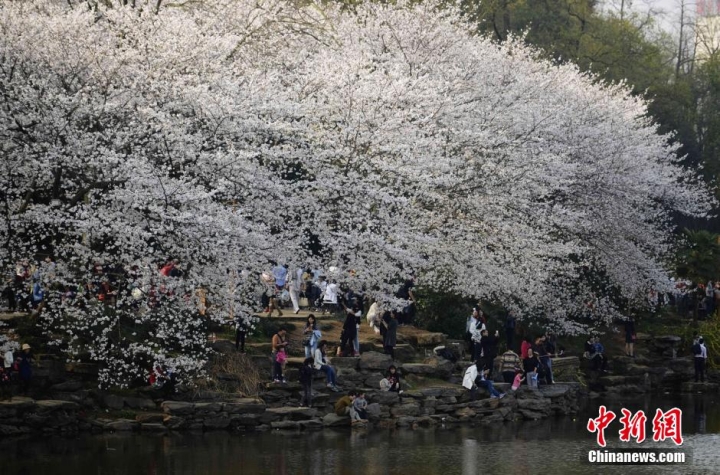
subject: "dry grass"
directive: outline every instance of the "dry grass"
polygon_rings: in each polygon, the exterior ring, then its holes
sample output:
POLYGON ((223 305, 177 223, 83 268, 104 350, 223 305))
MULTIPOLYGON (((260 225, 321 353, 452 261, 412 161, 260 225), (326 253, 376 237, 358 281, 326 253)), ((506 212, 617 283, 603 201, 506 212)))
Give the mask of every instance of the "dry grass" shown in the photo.
POLYGON ((267 379, 262 377, 259 369, 253 363, 252 359, 246 355, 238 353, 232 353, 228 354, 216 354, 210 362, 209 379, 198 382, 198 388, 223 392, 238 397, 256 397, 259 393, 262 383, 267 379))

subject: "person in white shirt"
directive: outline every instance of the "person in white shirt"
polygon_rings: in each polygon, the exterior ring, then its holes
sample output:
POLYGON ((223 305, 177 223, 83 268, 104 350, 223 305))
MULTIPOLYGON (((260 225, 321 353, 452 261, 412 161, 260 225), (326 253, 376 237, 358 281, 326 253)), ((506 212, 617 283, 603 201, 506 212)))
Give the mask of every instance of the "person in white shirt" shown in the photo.
POLYGON ((4 369, 8 373, 12 366, 14 361, 14 357, 13 348, 12 346, 9 346, 4 354, 3 365, 4 369))
POLYGON ((482 319, 480 311, 476 308, 474 308, 472 316, 472 322, 470 326, 471 344, 471 351, 472 349, 471 357, 473 362, 479 361, 481 356, 481 347, 482 333, 486 328, 485 324, 482 319))
POLYGON ((300 288, 302 281, 302 269, 298 269, 294 272, 288 274, 287 288, 293 308, 295 314, 299 314, 299 296, 300 288))
POLYGON ((336 309, 338 304, 338 285, 334 279, 329 285, 328 283, 324 292, 323 299, 323 313, 325 313, 325 307, 333 307, 333 309, 336 309))
POLYGON ((695 382, 705 382, 705 371, 707 359, 708 355, 706 346, 704 344, 704 339, 700 336, 697 341, 693 346, 694 359, 695 369, 695 382))

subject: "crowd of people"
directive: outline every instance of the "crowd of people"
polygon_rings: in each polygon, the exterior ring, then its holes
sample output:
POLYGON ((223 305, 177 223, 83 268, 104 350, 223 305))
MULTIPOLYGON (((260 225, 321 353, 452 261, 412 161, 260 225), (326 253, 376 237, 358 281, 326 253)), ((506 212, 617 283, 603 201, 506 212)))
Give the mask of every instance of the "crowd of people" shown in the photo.
POLYGON ((34 359, 30 345, 26 343, 21 346, 17 345, 15 341, 8 341, 3 345, 5 349, 2 355, 3 360, 0 366, 0 398, 9 398, 15 392, 14 387, 18 387, 20 394, 25 395, 29 394, 30 385, 33 377, 33 363, 34 359))
POLYGON ((123 266, 96 262, 89 264, 86 276, 78 280, 77 284, 61 284, 55 280, 56 264, 50 257, 34 263, 26 259, 19 261, 11 272, 5 276, 5 281, 2 290, 2 298, 8 313, 41 311, 49 292, 59 296, 63 302, 69 302, 76 306, 82 306, 94 300, 109 306, 121 306, 136 310, 143 304, 150 308, 158 307, 172 294, 172 290, 167 287, 165 278, 181 278, 184 274, 178 259, 171 259, 155 265, 148 281, 138 265, 123 266))
MULTIPOLYGON (((278 316, 283 316, 282 309, 289 305, 297 315, 302 307, 312 312, 331 313, 340 313, 343 309, 356 313, 365 308, 367 299, 364 288, 354 289, 343 282, 339 283, 336 277, 328 278, 328 273, 332 276, 339 276, 339 271, 334 267, 328 272, 319 269, 303 268, 292 269, 286 264, 273 263, 272 271, 264 272, 261 276, 261 281, 265 286, 261 296, 261 303, 265 313, 270 317, 277 311, 278 316)), ((415 297, 414 293, 415 281, 414 275, 405 280, 396 293, 395 297, 409 302, 399 313, 398 318, 399 324, 412 324, 415 316, 415 297)))

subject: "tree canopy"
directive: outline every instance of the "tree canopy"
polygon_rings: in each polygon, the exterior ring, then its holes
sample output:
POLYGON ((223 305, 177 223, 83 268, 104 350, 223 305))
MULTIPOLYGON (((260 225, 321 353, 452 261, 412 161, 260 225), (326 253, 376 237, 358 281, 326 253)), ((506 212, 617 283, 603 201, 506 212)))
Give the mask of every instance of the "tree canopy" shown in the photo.
MULTIPOLYGON (((245 0, 230 0, 156 9, 148 5, 91 8, 39 0, 6 4, 0 11, 1 137, 4 173, 0 177, 4 224, 0 233, 4 261, 50 253, 57 261, 53 279, 65 288, 91 278, 97 262, 136 270, 145 288, 162 288, 163 302, 145 311, 130 307, 110 313, 102 304, 65 300, 57 288, 44 315, 48 330, 72 356, 89 347, 93 357, 105 364, 103 383, 124 382, 138 371, 139 358, 168 361, 189 374, 200 372, 205 355, 203 317, 195 313, 194 291, 202 286, 214 302, 236 300, 238 312, 250 312, 245 299, 270 261, 340 267, 349 286, 366 286, 371 294, 393 306, 396 282, 414 271, 424 284, 471 297, 496 300, 515 310, 539 312, 560 331, 577 332, 590 322, 612 318, 618 310, 615 294, 631 301, 667 284, 666 261, 673 241, 668 223, 672 212, 702 216, 712 201, 694 174, 680 167, 676 149, 647 117, 647 104, 621 85, 604 86, 571 64, 557 65, 510 34, 501 44, 475 32, 460 10, 435 2, 359 3, 350 11, 331 5, 245 0), (158 278, 156 265, 170 257, 186 263, 182 278, 158 278), (117 332, 121 318, 153 331, 117 332)), ((206 317, 224 319, 228 305, 219 305, 206 317)))

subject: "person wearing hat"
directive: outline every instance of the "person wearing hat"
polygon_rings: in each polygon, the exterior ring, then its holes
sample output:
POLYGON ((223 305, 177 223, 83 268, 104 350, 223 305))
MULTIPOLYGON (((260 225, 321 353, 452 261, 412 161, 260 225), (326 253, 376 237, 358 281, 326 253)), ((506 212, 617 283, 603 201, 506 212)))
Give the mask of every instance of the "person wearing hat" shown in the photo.
POLYGON ((31 348, 29 344, 26 343, 22 345, 21 350, 22 350, 18 359, 19 361, 19 377, 23 394, 27 394, 32 376, 32 370, 31 361, 33 357, 31 353, 31 348))

